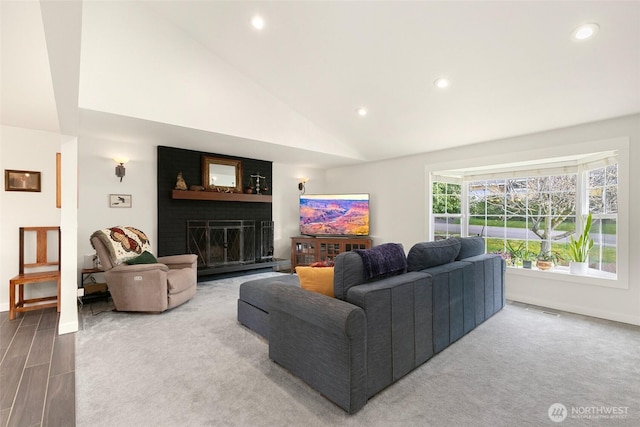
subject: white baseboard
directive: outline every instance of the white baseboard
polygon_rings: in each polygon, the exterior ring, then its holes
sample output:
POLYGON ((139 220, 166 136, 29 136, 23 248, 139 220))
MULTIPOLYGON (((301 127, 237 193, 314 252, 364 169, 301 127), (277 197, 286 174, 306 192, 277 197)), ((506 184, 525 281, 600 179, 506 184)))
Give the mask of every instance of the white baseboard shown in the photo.
POLYGON ((640 315, 636 316, 631 316, 618 313, 601 310, 580 306, 576 306, 561 302, 543 299, 534 298, 530 296, 507 293, 506 299, 522 303, 535 305, 539 306, 578 314, 630 324, 640 326, 640 315))

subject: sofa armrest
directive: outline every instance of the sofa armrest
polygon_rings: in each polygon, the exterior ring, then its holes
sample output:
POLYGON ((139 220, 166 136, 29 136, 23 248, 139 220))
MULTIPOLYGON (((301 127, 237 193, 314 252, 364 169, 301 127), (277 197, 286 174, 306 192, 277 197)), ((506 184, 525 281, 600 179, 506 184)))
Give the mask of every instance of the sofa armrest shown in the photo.
POLYGON ((193 254, 183 254, 181 255, 177 255, 158 257, 158 262, 167 265, 171 269, 193 268, 196 269, 197 267, 197 255, 193 254))
POLYGON ((347 292, 347 301, 362 308, 366 314, 367 334, 367 375, 369 396, 373 395, 394 382, 433 356, 432 329, 432 276, 421 272, 411 272, 400 275, 389 277, 382 280, 352 287, 347 292))
POLYGON ((367 401, 366 363, 366 319, 362 309, 343 301, 288 285, 274 283, 270 285, 271 299, 271 310, 269 314, 269 357, 299 377, 305 382, 349 413, 353 413, 360 409, 367 401))

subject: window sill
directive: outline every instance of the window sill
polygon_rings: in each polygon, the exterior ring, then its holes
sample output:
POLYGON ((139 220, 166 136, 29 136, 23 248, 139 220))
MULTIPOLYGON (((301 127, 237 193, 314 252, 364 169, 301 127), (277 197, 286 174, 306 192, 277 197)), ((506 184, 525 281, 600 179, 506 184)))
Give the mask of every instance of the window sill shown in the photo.
POLYGON ((519 267, 507 267, 507 274, 512 275, 538 278, 543 277, 561 281, 612 288, 627 289, 629 288, 620 281, 618 277, 614 274, 593 269, 589 269, 587 275, 581 275, 571 274, 568 267, 557 266, 549 270, 541 270, 535 267, 530 269, 526 269, 519 267))

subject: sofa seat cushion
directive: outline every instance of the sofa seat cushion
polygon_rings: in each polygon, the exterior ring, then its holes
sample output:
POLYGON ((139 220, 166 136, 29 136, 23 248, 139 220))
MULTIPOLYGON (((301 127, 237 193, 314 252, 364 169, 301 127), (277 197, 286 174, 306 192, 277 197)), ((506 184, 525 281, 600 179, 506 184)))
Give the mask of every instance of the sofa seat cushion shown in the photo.
POLYGON ((437 241, 416 243, 410 250, 407 257, 408 267, 408 271, 420 271, 425 269, 450 263, 454 261, 458 255, 460 250, 461 244, 458 239, 453 238, 437 241))
POLYGON ((193 268, 185 268, 181 269, 171 269, 167 271, 167 285, 169 294, 176 294, 184 291, 190 288, 195 288, 197 283, 197 275, 193 268))
POLYGON ((269 314, 272 305, 271 301, 272 289, 272 285, 276 283, 284 284, 293 287, 300 287, 297 275, 291 274, 275 276, 261 279, 257 279, 245 282, 240 285, 237 311, 237 320, 242 324, 263 337, 268 340, 269 338, 269 314))
POLYGON ((253 280, 242 283, 239 290, 239 299, 268 313, 270 308, 268 287, 274 283, 281 283, 293 286, 300 287, 299 276, 292 274, 288 274, 279 276, 253 280))

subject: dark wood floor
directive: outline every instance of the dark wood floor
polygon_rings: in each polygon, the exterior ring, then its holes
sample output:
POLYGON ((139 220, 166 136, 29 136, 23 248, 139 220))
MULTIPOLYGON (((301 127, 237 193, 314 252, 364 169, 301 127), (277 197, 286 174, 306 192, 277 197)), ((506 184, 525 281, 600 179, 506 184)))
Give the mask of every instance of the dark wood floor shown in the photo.
POLYGON ((8 321, 8 312, 0 312, 0 427, 9 426, 58 426, 75 427, 75 334, 57 335, 57 329, 59 314, 53 308, 20 313, 14 321, 8 321))

